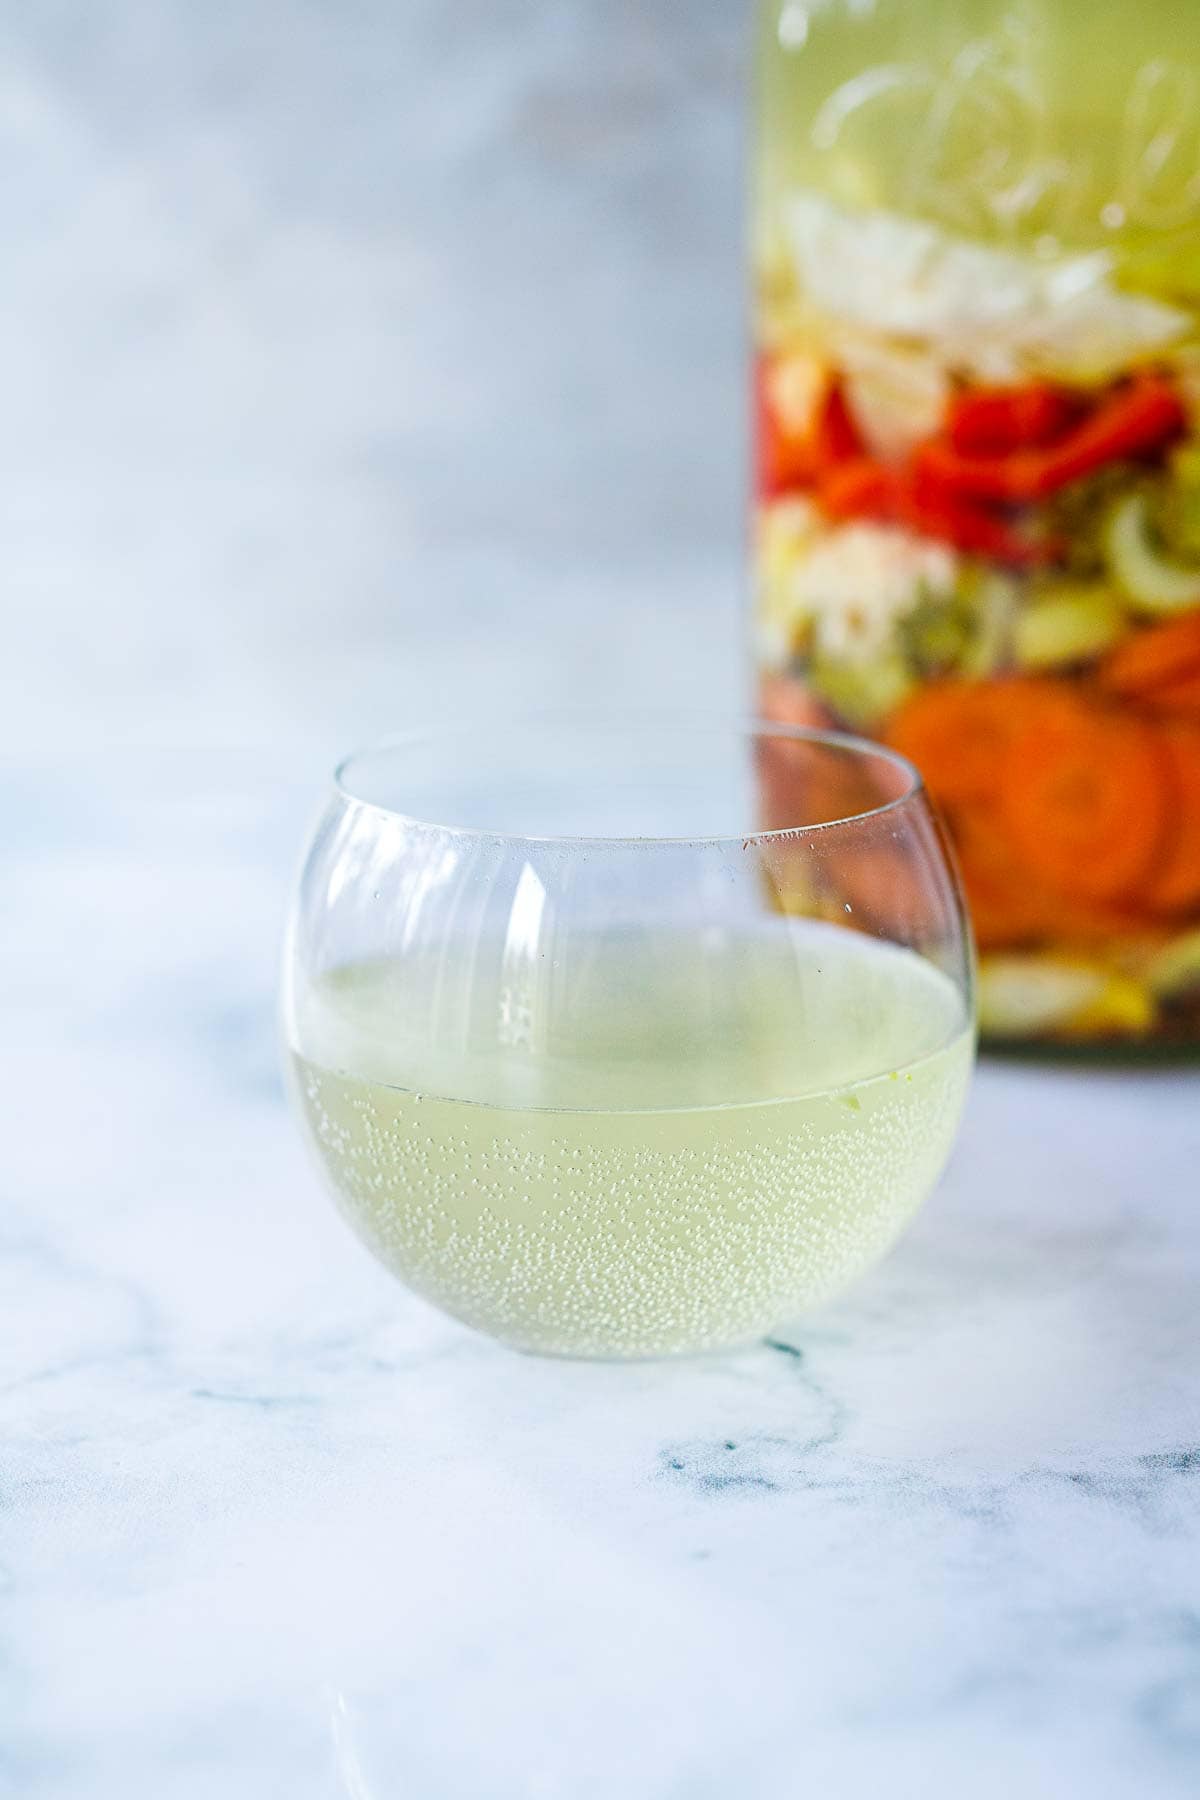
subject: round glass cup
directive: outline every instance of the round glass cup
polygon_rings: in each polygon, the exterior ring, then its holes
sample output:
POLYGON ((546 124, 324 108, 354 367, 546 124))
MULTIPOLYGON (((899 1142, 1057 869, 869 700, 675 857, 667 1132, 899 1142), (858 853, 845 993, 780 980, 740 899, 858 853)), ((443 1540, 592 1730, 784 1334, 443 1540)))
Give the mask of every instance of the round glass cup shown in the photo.
POLYGON ((903 758, 863 740, 770 724, 562 715, 414 734, 344 761, 308 847, 286 939, 282 1021, 294 1104, 344 1217, 377 1257, 413 1291, 475 1328, 524 1351, 633 1358, 714 1349, 752 1340, 831 1297, 885 1253, 937 1181, 955 1135, 973 1058, 972 958, 960 887, 917 773, 903 758))

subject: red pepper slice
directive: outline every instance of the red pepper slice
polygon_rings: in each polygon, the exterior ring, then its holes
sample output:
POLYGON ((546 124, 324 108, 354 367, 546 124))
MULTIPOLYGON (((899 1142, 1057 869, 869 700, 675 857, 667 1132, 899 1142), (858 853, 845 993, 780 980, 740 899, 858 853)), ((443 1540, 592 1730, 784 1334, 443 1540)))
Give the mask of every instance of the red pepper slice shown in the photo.
POLYGON ((826 516, 836 522, 862 517, 896 518, 903 508, 906 484, 903 476, 868 456, 857 456, 830 470, 817 486, 817 499, 826 516))
POLYGON ((1078 415, 1078 403, 1063 390, 1043 383, 1021 387, 968 389, 952 399, 947 418, 947 433, 955 450, 967 454, 1000 454, 1053 442, 1070 426, 1078 415))
POLYGON ((763 498, 770 499, 809 486, 814 472, 812 444, 807 434, 800 436, 788 431, 770 397, 768 380, 769 366, 767 359, 760 358, 755 371, 755 438, 758 490, 763 498))
POLYGON ((917 481, 911 490, 905 515, 906 522, 923 535, 943 541, 966 553, 983 556, 1017 567, 1031 567, 1055 562, 1061 554, 1062 546, 1054 539, 1031 536, 974 502, 961 496, 941 494, 917 481))
POLYGON ((866 518, 902 523, 925 536, 945 542, 962 551, 1018 566, 1028 566, 1055 561, 1062 547, 1051 539, 1031 537, 977 502, 939 486, 925 474, 907 475, 862 455, 833 470, 817 485, 817 498, 827 517, 838 522, 866 518))
POLYGON ((1180 396, 1172 384, 1161 376, 1148 374, 1135 379, 1043 455, 1042 492, 1050 492, 1095 470, 1110 461, 1152 453, 1186 428, 1187 416, 1180 396))
POLYGON ((863 444, 839 387, 833 387, 823 399, 811 428, 800 434, 788 428, 770 394, 770 363, 762 358, 756 371, 755 396, 759 491, 765 499, 808 488, 863 456, 863 444))
POLYGON ((1034 502, 1118 459, 1147 454, 1177 435, 1185 424, 1184 408, 1173 386, 1160 376, 1149 374, 1137 378, 1100 404, 1085 420, 1052 445, 993 456, 963 454, 945 440, 933 440, 918 453, 918 468, 939 486, 955 493, 1010 504, 1034 502))
POLYGON ((822 475, 864 455, 864 445, 848 408, 840 386, 834 386, 829 393, 819 415, 813 447, 813 456, 818 474, 822 475))

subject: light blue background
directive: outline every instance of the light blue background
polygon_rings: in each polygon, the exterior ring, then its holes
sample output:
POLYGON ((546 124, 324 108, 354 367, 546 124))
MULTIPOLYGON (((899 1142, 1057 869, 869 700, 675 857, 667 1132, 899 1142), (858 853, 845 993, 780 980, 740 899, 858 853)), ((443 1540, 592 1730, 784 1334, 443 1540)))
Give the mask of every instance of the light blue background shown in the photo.
POLYGON ((739 693, 742 614, 743 134, 750 10, 743 0, 553 0, 253 0, 237 6, 146 0, 6 3, 0 9, 0 243, 0 382, 4 411, 0 515, 7 600, 0 743, 347 741, 454 708, 613 691, 719 705, 739 693))

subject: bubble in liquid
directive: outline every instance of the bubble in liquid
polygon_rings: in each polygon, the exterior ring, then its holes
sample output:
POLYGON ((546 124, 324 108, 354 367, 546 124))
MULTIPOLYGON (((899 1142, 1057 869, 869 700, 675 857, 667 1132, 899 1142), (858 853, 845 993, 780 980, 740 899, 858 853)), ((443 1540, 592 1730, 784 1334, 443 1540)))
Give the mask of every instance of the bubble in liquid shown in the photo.
POLYGON ((511 1113, 374 1086, 309 1066, 301 1085, 315 1139, 352 1224, 378 1256, 417 1291, 484 1331, 523 1347, 581 1354, 642 1355, 718 1345, 760 1335, 785 1315, 823 1299, 886 1249, 933 1182, 954 1133, 970 1058, 965 1038, 896 1081, 888 1074, 841 1094, 752 1106, 651 1113, 511 1113), (363 1100, 381 1124, 364 1174, 363 1100), (412 1130, 420 1103, 423 1130, 412 1130))

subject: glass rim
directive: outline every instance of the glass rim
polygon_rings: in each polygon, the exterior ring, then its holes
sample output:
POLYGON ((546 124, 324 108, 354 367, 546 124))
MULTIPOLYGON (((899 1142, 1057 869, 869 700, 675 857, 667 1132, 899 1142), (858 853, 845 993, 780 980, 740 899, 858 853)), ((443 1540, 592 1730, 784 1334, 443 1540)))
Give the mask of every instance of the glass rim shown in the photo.
POLYGON ((590 710, 575 711, 530 711, 503 718, 485 717, 457 727, 431 725, 393 734, 351 751, 334 765, 333 786, 338 799, 385 817, 409 829, 431 832, 453 839, 522 846, 618 848, 727 847, 767 844, 841 829, 890 814, 921 800, 927 791, 919 770, 906 756, 884 744, 853 733, 787 724, 747 714, 590 710), (873 759, 889 766, 904 778, 903 791, 877 804, 836 818, 767 829, 682 835, 522 833, 427 819, 355 792, 349 781, 352 769, 384 754, 472 737, 480 733, 557 727, 572 732, 626 728, 648 731, 703 730, 749 739, 767 738, 843 751, 862 763, 873 759))

